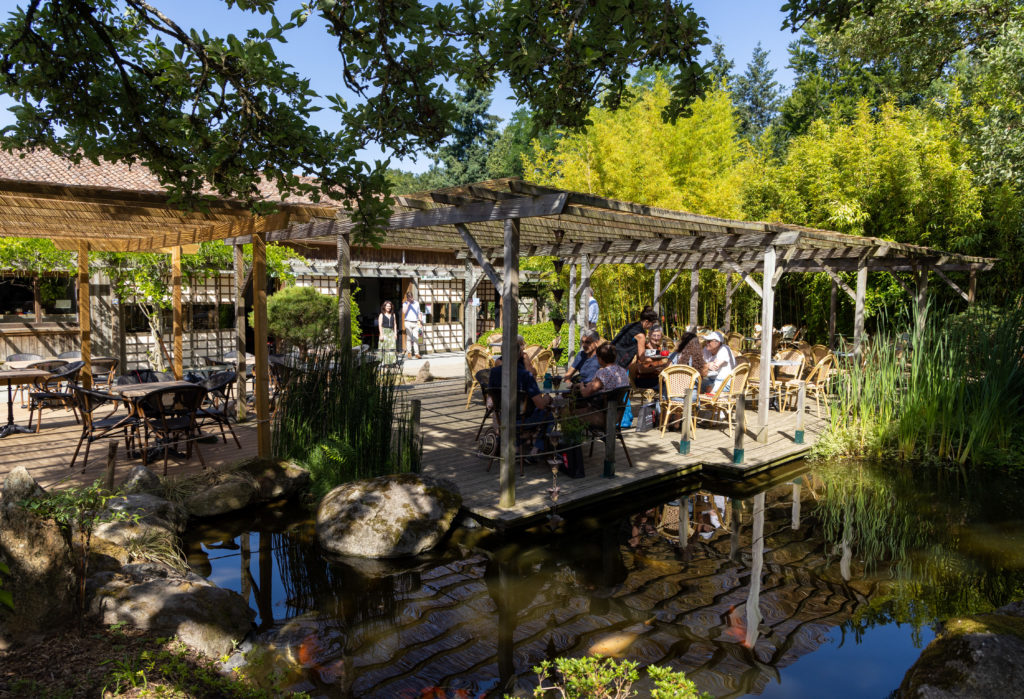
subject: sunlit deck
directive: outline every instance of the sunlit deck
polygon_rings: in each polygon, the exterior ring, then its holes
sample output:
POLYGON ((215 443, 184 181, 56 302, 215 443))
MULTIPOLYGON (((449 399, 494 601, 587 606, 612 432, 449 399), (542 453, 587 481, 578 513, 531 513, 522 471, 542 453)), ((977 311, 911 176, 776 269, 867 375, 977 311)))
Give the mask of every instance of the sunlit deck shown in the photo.
MULTIPOLYGON (((817 417, 813 405, 805 416, 805 439, 803 444, 794 443, 796 416, 794 412, 771 412, 767 443, 758 443, 748 429, 743 464, 733 465, 733 441, 726 429, 699 429, 687 456, 678 454, 679 432, 667 432, 663 438, 659 429, 640 434, 627 430, 624 438, 636 468, 629 468, 620 444, 616 443, 616 478, 603 478, 603 443, 595 444, 592 456, 587 457, 590 447, 584 446, 586 478, 571 479, 559 474, 557 481, 560 490, 557 506, 559 512, 607 501, 612 502, 635 493, 664 485, 683 476, 699 473, 741 479, 750 477, 804 456, 826 427, 826 419, 817 417)), ((525 475, 516 467, 516 504, 507 510, 499 507, 499 468, 497 460, 488 472, 488 460, 476 456, 475 436, 483 415, 483 406, 478 394, 467 411, 461 380, 432 382, 409 387, 407 397, 422 400, 423 471, 428 474, 452 479, 459 485, 465 509, 489 525, 501 528, 525 526, 545 519, 553 506, 547 490, 552 487, 552 470, 547 464, 525 465, 525 475)))

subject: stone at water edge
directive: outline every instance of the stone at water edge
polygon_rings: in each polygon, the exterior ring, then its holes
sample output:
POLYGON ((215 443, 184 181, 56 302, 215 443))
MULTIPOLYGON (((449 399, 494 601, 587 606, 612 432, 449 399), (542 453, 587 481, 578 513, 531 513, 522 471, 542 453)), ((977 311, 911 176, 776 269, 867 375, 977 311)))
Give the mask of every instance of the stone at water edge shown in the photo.
POLYGON ((230 480, 211 486, 192 495, 185 502, 185 507, 192 516, 199 517, 210 517, 242 509, 248 506, 256 497, 258 489, 255 483, 247 477, 239 476, 238 478, 230 480))
POLYGON ((263 501, 267 501, 287 497, 308 487, 310 478, 308 471, 289 461, 278 461, 255 458, 242 463, 238 470, 247 474, 254 478, 259 488, 258 498, 263 501))
POLYGON ((132 468, 127 477, 120 487, 121 492, 127 494, 148 494, 162 497, 164 494, 164 488, 158 476, 145 466, 140 464, 132 468))
POLYGON ((108 501, 107 508, 108 513, 123 512, 138 519, 116 520, 103 522, 97 525, 94 531, 95 536, 121 546, 127 546, 131 540, 155 534, 167 534, 175 538, 184 531, 187 525, 188 515, 180 505, 154 495, 143 493, 135 493, 112 498, 108 501))
POLYGON ((317 515, 317 533, 321 546, 332 553, 341 555, 374 558, 392 558, 418 554, 435 546, 449 529, 461 506, 461 497, 455 484, 450 481, 414 474, 401 474, 375 478, 342 485, 329 492, 320 503, 317 515))
POLYGON ((233 648, 251 629, 256 614, 241 596, 233 591, 221 588, 192 573, 180 574, 160 564, 134 564, 123 567, 119 573, 104 572, 90 578, 90 588, 94 590, 89 611, 104 624, 126 622, 135 627, 160 635, 177 636, 188 646, 213 658, 218 658, 231 652, 233 648))
POLYGON ((23 500, 44 496, 46 491, 35 481, 24 466, 18 466, 9 472, 3 483, 2 494, 4 504, 17 504, 23 500))

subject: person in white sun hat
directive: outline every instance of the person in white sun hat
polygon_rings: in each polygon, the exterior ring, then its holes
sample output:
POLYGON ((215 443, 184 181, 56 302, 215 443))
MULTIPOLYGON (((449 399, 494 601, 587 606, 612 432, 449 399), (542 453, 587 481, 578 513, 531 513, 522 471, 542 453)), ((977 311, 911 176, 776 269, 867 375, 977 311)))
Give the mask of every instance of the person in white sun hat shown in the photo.
POLYGON ((719 331, 711 331, 701 336, 705 343, 703 353, 708 372, 706 377, 702 379, 701 391, 707 393, 715 393, 736 367, 736 361, 731 350, 725 342, 724 336, 719 331))

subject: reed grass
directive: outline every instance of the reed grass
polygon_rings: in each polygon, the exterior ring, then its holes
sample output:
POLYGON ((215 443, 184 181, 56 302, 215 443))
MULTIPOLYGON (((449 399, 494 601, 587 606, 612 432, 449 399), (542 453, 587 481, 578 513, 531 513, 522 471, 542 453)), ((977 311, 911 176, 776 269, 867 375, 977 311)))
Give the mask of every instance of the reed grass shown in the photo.
POLYGON ((337 351, 321 352, 310 355, 297 369, 291 371, 285 388, 279 397, 273 425, 274 454, 279 458, 294 460, 310 469, 312 490, 319 497, 342 483, 383 475, 418 471, 419 453, 412 443, 410 416, 398 388, 400 373, 396 368, 354 357, 352 353, 337 351))
POLYGON ((1024 311, 1019 308, 997 312, 984 309, 957 315, 933 311, 922 329, 911 319, 875 334, 862 362, 851 361, 835 378, 831 431, 815 451, 816 456, 846 455, 873 458, 895 457, 904 461, 939 462, 959 465, 1016 464, 1024 441, 1024 311))

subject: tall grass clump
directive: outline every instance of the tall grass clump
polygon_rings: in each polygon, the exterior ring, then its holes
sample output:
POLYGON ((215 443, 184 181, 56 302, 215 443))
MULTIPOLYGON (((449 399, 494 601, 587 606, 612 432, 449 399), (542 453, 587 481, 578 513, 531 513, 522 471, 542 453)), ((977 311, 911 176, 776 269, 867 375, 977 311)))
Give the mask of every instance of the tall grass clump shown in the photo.
POLYGON ((934 461, 966 465, 1016 463, 1024 440, 1024 310, 1020 307, 998 311, 979 309, 956 315, 940 312, 931 312, 923 329, 911 319, 875 334, 861 362, 851 361, 846 371, 836 375, 831 434, 822 443, 819 455, 840 454, 875 458, 891 456, 910 461, 934 461))
POLYGON ((310 470, 313 493, 320 497, 341 483, 388 474, 418 471, 418 450, 412 443, 411 425, 407 408, 398 389, 399 372, 394 368, 356 357, 351 352, 321 351, 312 354, 288 373, 286 388, 280 394, 273 425, 274 451, 278 458, 295 460, 310 470))

